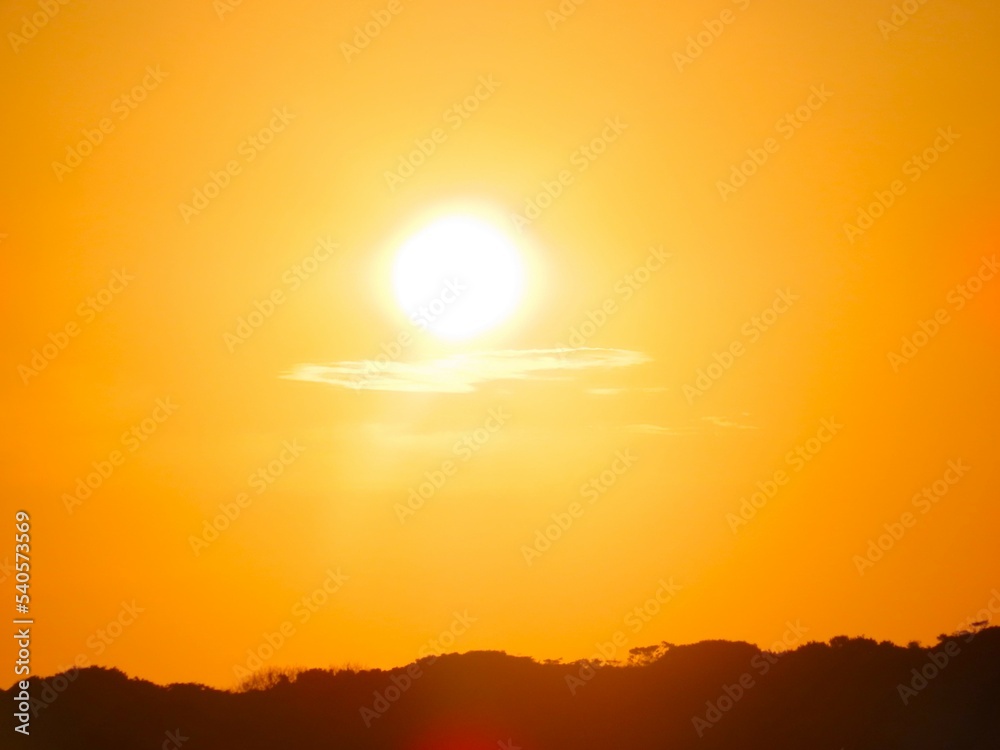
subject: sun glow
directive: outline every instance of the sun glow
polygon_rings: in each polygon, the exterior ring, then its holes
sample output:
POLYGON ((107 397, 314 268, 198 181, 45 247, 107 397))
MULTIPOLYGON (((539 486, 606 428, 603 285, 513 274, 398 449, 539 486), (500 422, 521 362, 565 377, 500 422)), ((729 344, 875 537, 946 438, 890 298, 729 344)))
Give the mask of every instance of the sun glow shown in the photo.
POLYGON ((524 288, 524 268, 519 252, 511 240, 495 227, 475 217, 460 215, 438 219, 406 240, 399 250, 393 268, 393 286, 397 302, 413 323, 446 340, 464 340, 496 327, 515 311, 522 299, 524 288))

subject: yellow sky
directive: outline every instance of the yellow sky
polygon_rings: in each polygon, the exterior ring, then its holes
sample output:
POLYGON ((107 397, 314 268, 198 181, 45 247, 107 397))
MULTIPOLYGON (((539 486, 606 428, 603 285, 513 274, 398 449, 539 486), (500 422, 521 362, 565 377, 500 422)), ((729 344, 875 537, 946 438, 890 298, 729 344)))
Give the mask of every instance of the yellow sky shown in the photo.
POLYGON ((623 628, 630 646, 728 637, 769 645, 797 621, 817 640, 843 633, 898 640, 929 639, 976 614, 999 584, 996 540, 1000 278, 997 274, 999 8, 986 0, 933 0, 893 20, 893 3, 585 2, 563 17, 555 0, 443 2, 137 5, 16 1, 1 10, 0 92, 6 105, 0 233, 5 291, 3 509, 31 512, 35 672, 47 675, 82 658, 155 680, 229 684, 270 634, 292 625, 268 665, 404 664, 449 632, 455 650, 496 649, 543 658, 584 658, 623 628), (469 211, 488 217, 517 244, 527 271, 524 302, 507 323, 457 344, 412 326, 392 298, 392 256, 404 240, 436 217, 469 211), (680 587, 654 615, 628 619, 665 585, 680 587), (392 366, 365 369, 382 353, 392 366))

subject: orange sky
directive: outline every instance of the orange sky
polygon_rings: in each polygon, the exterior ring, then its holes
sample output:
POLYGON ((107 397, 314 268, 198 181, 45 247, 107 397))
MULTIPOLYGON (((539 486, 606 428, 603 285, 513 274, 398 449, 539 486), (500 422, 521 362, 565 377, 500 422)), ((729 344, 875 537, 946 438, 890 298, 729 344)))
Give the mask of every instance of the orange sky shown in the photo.
POLYGON ((3 510, 31 512, 35 673, 49 674, 81 658, 161 682, 194 680, 227 687, 268 638, 281 644, 267 665, 404 664, 427 650, 501 649, 542 658, 584 658, 622 629, 630 646, 726 637, 770 645, 798 621, 814 640, 842 634, 925 641, 978 613, 999 584, 996 504, 1000 293, 997 259, 999 7, 988 0, 931 0, 895 28, 892 3, 588 2, 561 18, 556 0, 443 2, 136 5, 70 2, 48 17, 37 3, 18 0, 1 9, 4 119, 1 234, 5 288, 3 510), (527 269, 524 303, 502 326, 457 344, 412 326, 394 301, 390 267, 397 247, 433 218, 467 210, 489 218, 515 241, 527 269), (859 562, 887 525, 900 536, 873 566, 859 562), (343 386, 407 334, 390 367, 343 386), (405 512, 411 491, 448 473, 442 485, 405 512), (740 505, 760 484, 772 493, 755 513, 740 505), (234 517, 216 537, 204 532, 223 506, 234 517), (548 549, 535 535, 561 520, 548 549))

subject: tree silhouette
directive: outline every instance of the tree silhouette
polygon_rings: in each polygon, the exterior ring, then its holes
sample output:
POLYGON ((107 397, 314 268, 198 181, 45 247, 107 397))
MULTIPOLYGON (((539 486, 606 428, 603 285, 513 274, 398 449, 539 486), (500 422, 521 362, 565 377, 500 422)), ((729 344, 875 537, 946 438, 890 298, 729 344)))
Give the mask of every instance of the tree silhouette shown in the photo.
MULTIPOLYGON (((80 750, 158 748, 183 736, 183 749, 240 750, 336 748, 425 750, 518 747, 524 750, 622 748, 633 750, 716 750, 746 748, 833 750, 997 750, 1000 739, 1000 629, 975 625, 975 638, 952 633, 941 642, 953 644, 946 663, 939 645, 922 649, 915 641, 903 647, 866 638, 839 636, 827 643, 811 642, 777 656, 746 643, 714 641, 685 645, 663 643, 631 649, 627 663, 538 661, 491 651, 444 655, 395 670, 360 669, 352 665, 327 669, 264 668, 229 691, 191 684, 155 685, 115 670, 94 667, 43 680, 31 678, 31 747, 80 750)), ((14 704, 15 687, 3 696, 8 705, 14 704)), ((0 747, 14 747, 7 731, 0 747)))

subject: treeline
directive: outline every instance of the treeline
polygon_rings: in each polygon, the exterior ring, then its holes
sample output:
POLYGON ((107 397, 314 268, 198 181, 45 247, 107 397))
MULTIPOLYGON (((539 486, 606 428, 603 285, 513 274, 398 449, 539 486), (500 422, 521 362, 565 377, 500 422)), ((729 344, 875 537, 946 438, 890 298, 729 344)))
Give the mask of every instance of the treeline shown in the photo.
MULTIPOLYGON (((979 628, 941 637, 933 647, 901 646, 862 638, 837 637, 829 643, 810 642, 792 651, 773 653, 745 643, 714 641, 680 646, 669 644, 633 649, 628 663, 535 661, 498 652, 477 652, 430 657, 394 670, 264 670, 229 692, 191 683, 159 686, 115 670, 95 667, 30 682, 30 739, 6 730, 0 747, 154 750, 313 748, 448 750, 545 750, 626 748, 816 750, 995 750, 1000 747, 1000 628, 979 628)), ((5 693, 6 706, 19 705, 17 684, 5 693)))

